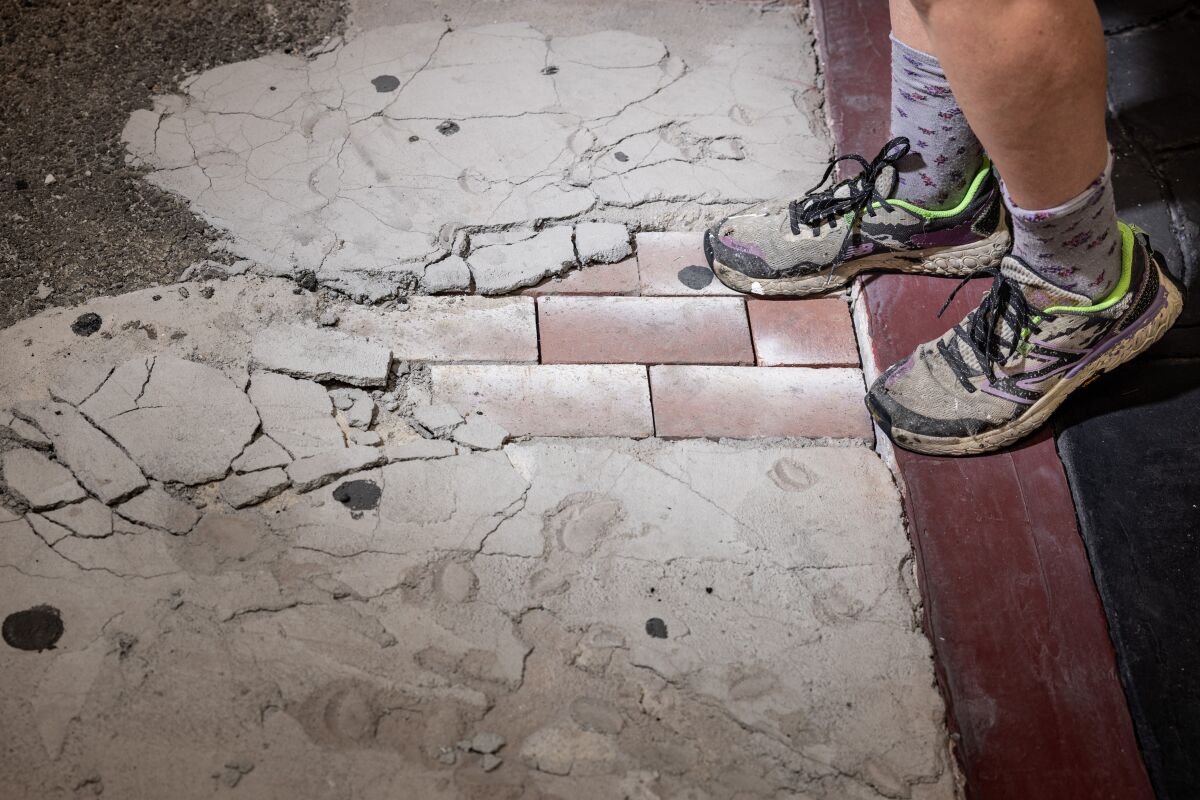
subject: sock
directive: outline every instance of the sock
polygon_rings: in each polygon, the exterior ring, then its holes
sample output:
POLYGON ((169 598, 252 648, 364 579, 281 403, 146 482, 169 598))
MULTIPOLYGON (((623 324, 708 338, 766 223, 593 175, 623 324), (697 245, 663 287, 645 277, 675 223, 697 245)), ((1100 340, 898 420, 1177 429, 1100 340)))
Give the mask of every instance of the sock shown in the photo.
POLYGON ((948 209, 958 203, 983 164, 983 149, 957 104, 939 62, 934 56, 911 48, 892 36, 892 90, 891 135, 908 137, 912 150, 898 165, 900 171, 897 195, 902 199, 932 210, 948 209))
POLYGON ((1013 221, 1013 254, 1026 262, 1030 269, 1054 284, 1087 296, 1096 301, 1108 295, 1120 277, 1122 253, 1111 181, 1112 157, 1110 153, 1104 172, 1078 196, 1057 207, 1041 210, 1029 210, 1015 206, 1005 187, 1004 198, 1013 221))

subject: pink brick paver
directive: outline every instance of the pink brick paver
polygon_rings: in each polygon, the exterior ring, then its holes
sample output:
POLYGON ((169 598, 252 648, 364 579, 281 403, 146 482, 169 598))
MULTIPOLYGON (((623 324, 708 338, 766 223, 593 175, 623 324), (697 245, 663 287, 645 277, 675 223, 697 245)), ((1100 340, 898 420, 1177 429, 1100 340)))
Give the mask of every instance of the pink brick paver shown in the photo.
POLYGON ((731 438, 798 437, 853 438, 872 441, 873 429, 863 401, 865 388, 860 370, 842 368, 682 366, 656 366, 649 369, 657 434, 662 437, 726 437, 731 438))
POLYGON ((351 306, 341 311, 339 327, 345 331, 378 338, 390 347, 395 359, 437 362, 536 362, 538 358, 535 300, 527 297, 488 298, 471 296, 456 297, 414 296, 409 298, 407 310, 382 311, 370 306, 351 306))
POLYGON ((481 411, 515 436, 610 436, 640 438, 654 435, 646 367, 634 365, 434 365, 431 369, 433 401, 448 403, 464 414, 481 411))
POLYGON ((748 307, 750 323, 759 364, 766 366, 859 366, 859 356, 848 304, 837 297, 798 300, 748 299, 748 307))
POLYGON ((648 232, 636 234, 636 243, 642 295, 692 296, 703 295, 736 296, 740 294, 721 283, 708 267, 703 252, 703 232, 648 232))
POLYGON ((546 363, 748 364, 754 364, 754 354, 744 303, 741 298, 711 297, 554 297, 539 298, 538 308, 542 361, 546 363))
POLYGON ((639 278, 637 258, 632 256, 619 262, 611 264, 598 264, 571 271, 563 278, 552 278, 540 285, 526 289, 520 294, 537 297, 548 295, 637 295, 639 291, 639 278))

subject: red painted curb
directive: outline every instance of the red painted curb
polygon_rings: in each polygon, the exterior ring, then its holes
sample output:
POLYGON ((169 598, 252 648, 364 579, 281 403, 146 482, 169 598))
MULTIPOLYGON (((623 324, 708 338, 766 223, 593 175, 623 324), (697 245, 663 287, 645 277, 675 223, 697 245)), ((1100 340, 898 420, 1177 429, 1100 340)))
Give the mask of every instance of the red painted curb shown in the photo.
MULTIPOLYGON (((1046 429, 1013 449, 984 457, 944 460, 896 450, 897 465, 907 488, 906 505, 925 609, 925 629, 933 644, 937 670, 969 795, 978 800, 1149 799, 1154 797, 1137 747, 1102 609, 1077 527, 1072 497, 1050 433, 1046 429)), ((889 80, 888 9, 884 0, 812 0, 818 45, 824 63, 828 114, 839 152, 874 153, 886 139, 889 80)), ((935 314, 955 283, 944 279, 888 275, 866 279, 861 285, 875 362, 880 369, 909 354, 918 343, 937 337, 977 302, 986 285, 966 287, 940 321, 935 314)))

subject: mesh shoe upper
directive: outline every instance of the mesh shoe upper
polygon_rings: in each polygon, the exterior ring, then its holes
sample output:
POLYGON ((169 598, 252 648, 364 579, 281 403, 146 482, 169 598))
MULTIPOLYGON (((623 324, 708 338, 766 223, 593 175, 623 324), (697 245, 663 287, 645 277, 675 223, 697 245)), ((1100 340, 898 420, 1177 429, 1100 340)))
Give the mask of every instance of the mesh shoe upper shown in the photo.
POLYGON ((1149 246, 1126 229, 1122 230, 1126 248, 1121 294, 1113 303, 1093 305, 1090 299, 1057 286, 1029 270, 1021 260, 1009 256, 994 273, 994 284, 980 306, 938 339, 919 346, 910 357, 885 371, 872 387, 867 401, 880 423, 924 436, 967 437, 1012 421, 1092 353, 1138 318, 1158 293, 1157 269, 1151 264, 1149 246))
POLYGON ((715 260, 752 278, 767 279, 814 275, 846 261, 879 253, 912 251, 973 243, 991 236, 1004 223, 1001 193, 988 165, 981 171, 958 206, 945 212, 923 212, 894 197, 898 172, 885 147, 869 172, 791 203, 760 204, 723 220, 708 231, 707 240, 715 260), (869 190, 862 183, 863 177, 874 178, 869 190))

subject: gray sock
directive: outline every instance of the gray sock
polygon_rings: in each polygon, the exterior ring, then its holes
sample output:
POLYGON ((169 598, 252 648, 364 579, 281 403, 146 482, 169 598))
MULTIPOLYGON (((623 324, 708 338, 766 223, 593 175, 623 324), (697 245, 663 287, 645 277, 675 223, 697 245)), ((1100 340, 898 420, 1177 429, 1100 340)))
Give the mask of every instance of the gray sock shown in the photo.
POLYGON ((900 198, 929 209, 939 210, 951 207, 960 200, 983 164, 984 156, 982 148, 958 106, 939 62, 934 56, 911 48, 892 36, 892 90, 891 135, 908 137, 912 150, 900 163, 899 189, 897 193, 900 198))
POLYGON ((1111 182, 1112 158, 1110 154, 1105 170, 1089 187, 1076 197, 1057 207, 1041 210, 1022 209, 1014 204, 1005 187, 1004 197, 1013 221, 1013 254, 1025 261, 1032 270, 1055 284, 1088 296, 1095 301, 1107 296, 1120 278, 1122 258, 1120 237, 1111 182))

